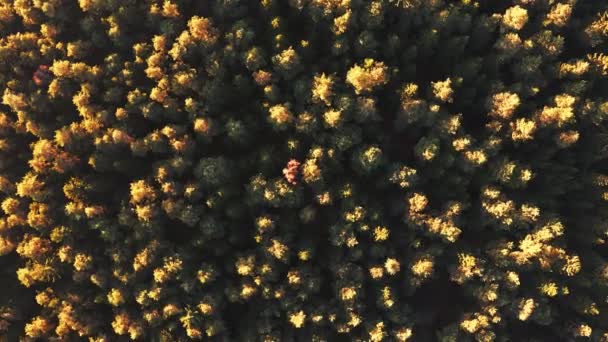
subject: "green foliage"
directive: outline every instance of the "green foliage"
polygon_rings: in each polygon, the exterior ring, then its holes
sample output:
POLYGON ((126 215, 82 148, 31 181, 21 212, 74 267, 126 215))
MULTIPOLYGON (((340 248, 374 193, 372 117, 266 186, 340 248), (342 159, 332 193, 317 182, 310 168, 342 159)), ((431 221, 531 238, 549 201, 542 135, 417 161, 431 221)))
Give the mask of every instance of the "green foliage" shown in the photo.
POLYGON ((0 340, 47 341, 351 341, 608 341, 608 100, 608 6, 600 0, 370 0, 145 0, 0 0, 0 248, 0 340))

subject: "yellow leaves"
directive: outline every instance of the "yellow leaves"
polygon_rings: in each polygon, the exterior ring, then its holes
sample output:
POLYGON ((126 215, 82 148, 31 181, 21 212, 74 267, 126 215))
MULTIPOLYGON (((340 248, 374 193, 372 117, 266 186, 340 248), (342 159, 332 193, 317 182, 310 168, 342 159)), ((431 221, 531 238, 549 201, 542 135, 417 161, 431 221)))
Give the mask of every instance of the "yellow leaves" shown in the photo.
POLYGON ((13 7, 13 4, 9 2, 5 3, 0 4, 0 23, 4 24, 8 24, 14 21, 15 19, 15 15, 13 7))
POLYGON ((256 219, 256 225, 258 229, 259 232, 263 234, 264 233, 274 228, 275 224, 271 217, 267 216, 261 216, 256 219))
MULTIPOLYGON (((19 80, 8 82, 2 102, 21 113, 0 114, 1 145, 10 140, 19 124, 41 134, 30 147, 32 158, 20 156, 18 164, 31 169, 32 173, 7 171, 0 179, 3 215, 0 219, 0 254, 15 251, 29 263, 17 276, 28 287, 53 276, 52 268, 33 264, 49 257, 94 289, 112 306, 120 307, 133 299, 143 307, 138 314, 117 312, 112 326, 117 333, 142 339, 146 322, 154 326, 192 304, 205 328, 184 326, 187 336, 197 337, 218 320, 223 299, 212 294, 170 307, 174 289, 190 293, 193 285, 211 293, 225 285, 230 301, 259 297, 284 304, 283 323, 296 329, 327 326, 373 341, 409 339, 413 331, 402 321, 376 322, 360 304, 376 300, 380 308, 402 309, 398 298, 403 287, 416 288, 439 272, 450 271, 453 281, 466 284, 471 298, 483 307, 496 305, 507 327, 512 315, 522 320, 541 319, 553 303, 548 297, 562 296, 566 280, 593 279, 598 264, 570 253, 570 236, 559 222, 546 224, 561 204, 517 189, 542 169, 533 155, 518 158, 519 149, 533 152, 542 146, 523 146, 518 142, 554 143, 546 148, 571 146, 587 138, 579 127, 565 127, 578 115, 602 116, 600 101, 589 100, 583 82, 600 68, 608 70, 606 56, 546 61, 525 8, 534 8, 532 0, 518 0, 517 5, 481 24, 502 27, 486 46, 498 50, 498 64, 510 66, 528 65, 555 79, 557 70, 568 86, 548 104, 541 97, 550 91, 543 82, 512 84, 511 80, 486 80, 492 85, 487 102, 463 89, 462 100, 454 72, 434 73, 433 84, 396 84, 401 89, 387 89, 394 71, 403 80, 416 78, 414 64, 406 69, 392 62, 418 61, 442 46, 441 27, 435 27, 438 41, 420 55, 397 55, 385 60, 352 60, 365 55, 365 43, 354 50, 334 50, 334 61, 326 61, 290 80, 284 73, 319 44, 309 36, 289 42, 287 17, 275 18, 278 0, 266 1, 272 35, 267 45, 279 44, 261 63, 250 49, 259 32, 245 21, 229 25, 201 17, 186 16, 176 32, 171 19, 186 15, 175 0, 156 1, 153 18, 164 23, 157 36, 133 47, 131 60, 109 56, 96 68, 76 62, 84 56, 75 42, 46 42, 66 32, 33 37, 32 46, 49 43, 59 59, 51 67, 57 82, 50 86, 51 101, 73 100, 83 118, 61 115, 56 131, 32 109, 40 99, 46 104, 44 88, 29 95, 19 80), (215 256, 230 255, 233 240, 213 246, 215 239, 229 238, 220 230, 244 213, 249 213, 244 239, 254 245, 213 268, 190 269, 187 247, 182 260, 158 260, 172 249, 145 246, 165 219, 186 221, 187 215, 217 218, 217 226, 205 221, 202 240, 185 242, 219 248, 215 256), (279 147, 237 162, 235 178, 203 185, 192 172, 192 157, 224 155, 230 159, 260 148, 234 145, 236 155, 222 153, 225 133, 233 143, 243 132, 272 125, 287 129, 270 137, 279 147), (307 293, 327 272, 314 269, 324 266, 325 251, 299 241, 298 229, 328 220, 332 243, 339 259, 357 264, 357 273, 340 269, 334 295, 344 308, 337 311, 305 303, 307 293), (153 224, 136 223, 135 240, 125 237, 132 250, 113 249, 108 255, 114 266, 98 260, 98 251, 82 249, 73 239, 79 225, 62 222, 64 208, 71 220, 89 221, 106 236, 113 238, 114 220, 130 226, 134 217, 153 224), (139 170, 127 170, 129 189, 118 189, 113 199, 103 200, 93 187, 95 175, 111 163, 116 148, 134 151, 155 165, 139 170), (262 122, 249 127, 248 108, 222 114, 223 102, 215 101, 226 81, 241 87, 254 86, 252 96, 263 95, 264 87, 274 88, 263 104, 262 122), (352 134, 357 140, 371 138, 386 151, 370 149, 361 154, 362 164, 375 165, 381 153, 386 162, 379 166, 377 184, 365 184, 366 178, 340 166, 364 145, 341 142, 352 134), (51 172, 63 151, 94 157, 95 170, 87 167, 58 178, 51 172), (272 151, 302 161, 298 187, 283 181, 271 166, 278 163, 272 151), (491 124, 471 122, 472 117, 457 114, 469 95, 491 124), (258 168, 264 176, 251 181, 251 198, 239 197, 237 184, 258 168), (251 60, 255 67, 236 68, 242 75, 222 75, 224 56, 234 65, 251 60), (454 257, 474 239, 476 229, 464 231, 469 223, 485 230, 482 244, 454 257), (389 203, 367 191, 376 185, 388 191, 386 201, 401 190, 401 203, 389 203), (424 135, 430 137, 415 154, 414 169, 399 163, 411 157, 412 144, 424 135), (391 121, 398 115, 406 116, 402 139, 391 136, 391 121), (147 275, 155 282, 131 298, 131 285, 147 275), (77 73, 100 76, 108 71, 107 79, 88 79, 79 90, 77 73), (200 47, 221 41, 225 50, 218 55, 200 47), (185 57, 186 50, 195 54, 171 64, 169 50, 185 57), (196 79, 190 66, 214 80, 196 79), (496 188, 483 189, 481 199, 476 191, 487 184, 496 188), (534 299, 513 297, 527 291, 534 299), (294 295, 303 303, 290 305, 294 295), (531 164, 522 166, 515 161, 524 159, 531 164), (526 112, 541 104, 538 113, 526 112), (53 227, 52 244, 46 238, 53 227), (22 235, 28 229, 39 236, 22 235), (266 58, 276 53, 271 66, 266 58), (450 186, 440 189, 446 178, 450 186), (544 129, 549 124, 562 129, 544 129), (219 284, 209 285, 219 275, 219 284), (66 223, 70 229, 55 228, 66 223), (120 96, 130 103, 120 104, 120 96)), ((351 12, 349 0, 296 0, 285 6, 304 6, 300 14, 313 16, 347 46, 355 39, 362 20, 375 27, 390 6, 382 1, 359 4, 351 12), (323 10, 330 10, 332 17, 318 18, 323 10)), ((490 341, 494 316, 478 306, 481 313, 465 314, 451 326, 466 338, 490 341)), ((568 26, 571 6, 553 1, 543 13, 534 13, 535 24, 556 27, 568 26)), ((27 336, 47 339, 45 324, 57 320, 37 317, 25 327, 27 336)), ((406 43, 395 35, 380 41, 377 59, 406 43)), ((591 217, 589 243, 605 238, 602 224, 591 217)), ((451 8, 433 11, 437 26, 451 25, 451 8)), ((79 0, 84 9, 97 12, 98 1, 79 0)), ((458 0, 460 10, 473 10, 475 0, 458 0)), ((442 1, 428 0, 428 8, 441 6, 442 1)), ((578 287, 567 283, 575 299, 578 287)), ((476 59, 465 69, 477 71, 476 59)), ((26 72, 37 65, 28 61, 26 72)), ((211 332, 221 333, 219 323, 211 332)), ((608 177, 597 181, 608 185, 608 177)))
POLYGON ((310 250, 300 250, 297 255, 299 260, 304 261, 309 261, 312 255, 310 254, 312 254, 310 250))
POLYGON ((485 188, 482 199, 482 207, 486 213, 490 215, 491 217, 508 226, 512 225, 514 220, 513 221, 515 210, 515 203, 511 200, 507 199, 503 196, 501 194, 499 190, 495 188, 485 188))
POLYGON ((493 302, 497 300, 499 295, 499 285, 495 283, 492 283, 485 286, 480 290, 478 294, 478 298, 484 302, 493 302))
POLYGON ((218 38, 218 33, 214 26, 209 18, 194 16, 190 18, 187 24, 189 32, 194 39, 203 43, 207 45, 211 45, 215 43, 218 38))
POLYGON ((344 121, 343 118, 343 114, 341 110, 338 110, 330 109, 323 114, 323 118, 325 123, 328 127, 334 128, 338 128, 339 125, 344 121))
POLYGON ((62 245, 58 250, 56 253, 60 261, 65 263, 69 262, 73 262, 74 258, 74 252, 71 246, 69 245, 62 245))
POLYGON ((413 274, 416 276, 424 279, 429 277, 433 274, 434 270, 434 259, 430 256, 421 256, 414 260, 410 268, 413 274))
POLYGON ((111 324, 116 334, 121 335, 127 334, 130 329, 130 325, 132 324, 130 318, 126 312, 120 312, 115 316, 113 321, 112 324, 111 324))
POLYGON ((28 105, 26 98, 25 99, 25 94, 13 92, 9 88, 5 88, 2 98, 2 103, 10 107, 14 111, 22 111, 26 109, 28 105))
POLYGON ((91 268, 93 264, 93 260, 91 256, 83 253, 79 253, 75 255, 73 265, 76 271, 83 271, 87 270, 91 268))
POLYGON ((357 291, 355 287, 344 287, 340 289, 339 294, 342 301, 349 301, 355 299, 357 295, 357 291))
MULTIPOLYGON (((152 43, 154 50, 154 51, 159 52, 165 51, 167 46, 167 40, 165 36, 163 35, 155 35, 152 39, 152 43)), ((148 61, 148 65, 151 66, 159 66, 161 61, 162 61, 162 55, 157 54, 153 54, 149 57, 148 61)), ((138 45, 134 46, 134 50, 135 48, 140 45, 138 45)))
POLYGON ((452 273, 451 279, 457 283, 461 284, 475 276, 481 276, 483 271, 480 259, 470 254, 462 253, 458 253, 458 266, 452 273))
POLYGON ((564 231, 564 225, 559 221, 555 220, 548 223, 540 229, 533 234, 538 240, 543 241, 548 241, 556 237, 563 235, 564 231))
POLYGON ((519 96, 517 94, 508 92, 502 92, 493 95, 492 97, 489 115, 496 118, 503 119, 509 119, 515 112, 521 103, 519 96))
POLYGON ((349 248, 352 248, 358 245, 359 243, 356 237, 354 236, 350 236, 352 237, 347 237, 345 245, 349 248))
POLYGON ((472 255, 462 253, 458 255, 458 258, 460 266, 460 267, 468 273, 472 273, 477 267, 478 261, 477 263, 477 258, 472 255))
POLYGON ((586 303, 582 309, 582 310, 586 315, 595 316, 596 316, 600 314, 600 310, 598 308, 596 303, 594 302, 588 302, 590 303, 586 303))
POLYGON ((294 287, 300 285, 302 281, 302 276, 300 272, 296 270, 293 270, 288 272, 287 277, 288 283, 294 287))
POLYGON ((72 74, 71 65, 69 61, 67 60, 55 60, 50 68, 51 71, 56 77, 61 78, 69 78, 72 74))
POLYGON ((595 47, 605 41, 608 36, 608 12, 605 12, 598 15, 597 19, 592 22, 584 31, 588 38, 591 46, 595 47))
POLYGON ((347 72, 346 81, 354 87, 356 94, 360 94, 364 92, 370 92, 379 86, 386 84, 388 81, 388 69, 383 62, 379 62, 369 58, 364 60, 363 65, 355 65, 347 72))
POLYGON ((53 223, 53 219, 51 216, 51 212, 50 207, 48 204, 40 202, 32 202, 29 207, 29 211, 27 217, 27 221, 30 226, 35 229, 42 229, 50 227, 53 223))
POLYGON ((32 144, 32 158, 29 162, 29 164, 34 171, 38 173, 46 173, 52 170, 59 173, 63 173, 74 166, 78 159, 75 157, 63 151, 54 145, 52 141, 45 139, 41 139, 32 144))
POLYGON ((384 266, 386 271, 389 275, 393 275, 397 274, 400 270, 400 263, 397 259, 391 258, 387 258, 384 264, 384 266))
POLYGON ((540 115, 540 122, 546 125, 551 124, 557 124, 558 127, 560 127, 574 117, 574 113, 572 112, 572 108, 549 107, 545 107, 540 115))
POLYGON ((322 178, 322 173, 320 168, 317 163, 317 158, 312 158, 306 160, 303 165, 301 170, 302 174, 302 178, 305 182, 311 184, 320 181, 322 178))
POLYGON ((588 61, 580 60, 581 59, 573 61, 572 63, 561 63, 559 71, 560 77, 568 76, 572 77, 576 77, 584 75, 590 68, 590 64, 588 61))
POLYGON ((516 263, 522 265, 529 264, 531 260, 536 260, 543 270, 548 270, 553 267, 557 267, 561 268, 561 272, 569 276, 573 276, 579 272, 581 267, 581 263, 578 256, 571 256, 567 255, 565 250, 551 245, 550 242, 563 234, 564 226, 558 221, 551 221, 526 236, 519 242, 519 251, 510 252, 510 255, 516 263))
POLYGON ((520 49, 523 45, 522 41, 520 37, 517 33, 511 32, 504 35, 496 42, 495 47, 505 54, 510 55, 520 49))
POLYGON ((397 341, 400 342, 405 342, 410 339, 409 338, 413 336, 413 332, 411 328, 402 327, 395 330, 394 335, 397 341))
POLYGON ((166 305, 165 305, 162 310, 163 314, 163 318, 167 319, 168 318, 177 315, 182 312, 182 309, 178 306, 176 304, 170 303, 166 305))
MULTIPOLYGON (((348 316, 349 321, 345 324, 349 327, 354 328, 358 326, 362 323, 361 316, 350 310, 349 309, 348 316)), ((330 315, 330 321, 332 321, 334 320, 330 315)))
POLYGON ((574 327, 574 335, 577 337, 590 337, 592 334, 593 330, 589 325, 585 324, 580 324, 574 327))
POLYGON ((345 220, 349 222, 357 222, 362 220, 365 216, 366 212, 364 208, 360 206, 358 206, 347 212, 344 215, 345 220))
POLYGON ((462 115, 460 114, 456 114, 458 115, 453 115, 449 116, 446 120, 442 120, 441 125, 442 131, 443 131, 451 135, 455 135, 459 132, 458 131, 462 124, 462 115))
POLYGON ((502 22, 505 27, 517 31, 524 27, 528 20, 528 13, 526 9, 517 5, 512 7, 508 8, 502 17, 502 22))
POLYGON ((448 203, 445 213, 445 217, 449 219, 451 219, 458 215, 460 215, 463 209, 463 205, 462 203, 453 201, 448 203))
POLYGON ((111 289, 107 296, 108 303, 115 307, 119 306, 125 302, 125 299, 123 294, 120 289, 114 288, 112 289, 111 289))
POLYGON ((350 4, 350 0, 312 0, 312 4, 323 9, 325 15, 328 15, 335 11, 339 9, 345 9, 349 8, 350 4))
POLYGON ((440 147, 440 143, 439 139, 432 137, 422 137, 416 145, 414 149, 416 156, 425 161, 430 161, 435 159, 439 155, 440 147))
POLYGON ((153 271, 154 280, 159 283, 163 283, 167 281, 169 278, 168 274, 167 273, 164 269, 160 268, 158 268, 153 271))
POLYGON ((581 262, 579 257, 575 255, 576 256, 567 256, 564 264, 561 269, 563 273, 570 277, 575 275, 579 273, 581 269, 581 262))
MULTIPOLYGON (((160 283, 160 284, 165 283, 177 275, 182 269, 183 265, 183 261, 175 256, 170 257, 166 257, 162 266, 157 268, 153 271, 153 275, 155 282, 160 283)), ((199 281, 201 277, 199 273, 199 281)))
POLYGON ((149 201, 154 201, 156 198, 156 192, 154 188, 144 180, 139 180, 130 184, 130 193, 131 197, 130 199, 130 203, 135 205, 149 201))
POLYGON ((521 284, 520 281, 519 275, 515 272, 513 271, 507 271, 505 275, 505 279, 507 286, 511 288, 515 288, 519 286, 521 284))
POLYGON ((511 132, 511 138, 515 141, 525 141, 533 139, 533 135, 536 130, 536 124, 534 121, 523 118, 521 118, 510 123, 511 132))
POLYGON ((294 117, 290 110, 284 105, 276 105, 269 108, 270 120, 279 127, 284 126, 294 121, 294 117))
POLYGON ((11 240, 4 236, 0 235, 0 256, 6 255, 14 251, 15 249, 15 244, 11 240))
POLYGON ((540 214, 540 209, 537 207, 532 205, 526 204, 522 204, 520 209, 522 218, 526 221, 531 222, 535 222, 537 221, 540 214))
POLYGON ((255 265, 255 258, 254 256, 250 256, 248 257, 244 257, 237 259, 235 266, 238 275, 244 276, 251 275, 253 272, 255 265))
POLYGON ((41 316, 35 316, 31 322, 25 325, 25 334, 29 337, 36 339, 40 338, 44 336, 53 329, 53 324, 47 319, 41 316))
POLYGON ((487 160, 487 157, 484 151, 479 149, 474 150, 464 151, 464 156, 467 161, 477 166, 483 165, 487 160))
POLYGON ((145 248, 135 255, 133 263, 133 268, 135 272, 136 272, 150 265, 152 261, 155 252, 158 247, 158 242, 154 241, 149 245, 145 248))
POLYGON ((419 193, 414 193, 408 200, 409 204, 408 219, 417 225, 424 226, 430 233, 435 234, 450 242, 456 242, 462 231, 453 222, 454 216, 459 215, 461 208, 459 203, 453 203, 448 206, 443 214, 437 217, 435 217, 424 212, 428 204, 428 200, 427 197, 419 193))
POLYGON ((152 206, 148 205, 138 205, 135 207, 135 211, 136 215, 140 221, 145 222, 150 222, 155 215, 156 213, 155 209, 152 206))
POLYGON ((9 131, 13 130, 13 126, 15 125, 14 120, 10 117, 6 113, 0 112, 0 132, 5 133, 9 131))
POLYGON ((52 251, 51 250, 52 246, 50 241, 44 238, 39 237, 28 234, 24 238, 19 244, 17 248, 17 253, 23 257, 31 259, 38 259, 52 251))
POLYGON ((280 17, 274 17, 270 22, 273 29, 279 29, 281 25, 281 21, 280 17))
POLYGON ((287 72, 299 62, 299 58, 297 53, 294 48, 290 46, 279 53, 272 58, 274 63, 281 69, 287 72))
POLYGON ((369 332, 369 341, 372 342, 379 342, 383 341, 387 334, 385 330, 385 326, 384 322, 378 322, 369 332))
POLYGON ((35 262, 25 267, 17 270, 17 278, 24 286, 28 288, 36 283, 41 282, 47 282, 54 281, 57 276, 56 270, 50 265, 46 263, 41 263, 35 262))
POLYGON ((21 203, 18 199, 10 197, 8 197, 3 200, 1 205, 0 206, 6 215, 18 214, 22 212, 21 208, 20 210, 21 203))
POLYGON ((369 272, 372 279, 381 279, 384 275, 384 268, 381 266, 374 266, 369 268, 369 272))
POLYGON ((184 71, 178 72, 173 76, 173 80, 172 84, 174 87, 178 86, 182 89, 191 89, 196 78, 195 73, 193 70, 187 70, 189 71, 184 71))
POLYGON ((559 3, 554 5, 551 9, 547 15, 543 25, 547 26, 550 25, 554 25, 558 27, 564 27, 568 22, 572 13, 572 5, 564 3, 559 3))
POLYGON ((544 125, 556 125, 557 127, 561 127, 574 119, 574 115, 573 106, 576 102, 576 98, 567 94, 563 94, 555 96, 554 101, 556 105, 555 107, 549 107, 545 106, 540 114, 538 118, 539 122, 544 125))
POLYGON ((334 19, 334 23, 332 28, 334 33, 337 35, 341 35, 347 32, 352 13, 353 12, 349 9, 342 15, 335 18, 334 19))
POLYGON ((480 330, 489 326, 489 320, 487 316, 483 315, 476 315, 468 319, 463 320, 460 324, 460 328, 469 333, 473 334, 480 330))
POLYGON ((267 250, 271 255, 280 260, 286 260, 288 255, 289 249, 287 246, 280 241, 276 239, 272 239, 271 241, 271 245, 267 248, 267 250))
POLYGON ((289 320, 292 325, 296 328, 301 328, 304 326, 305 320, 307 316, 304 312, 305 311, 300 310, 289 315, 289 320))
POLYGON ((317 102, 321 102, 330 107, 332 97, 334 93, 333 89, 334 85, 334 80, 332 76, 328 76, 324 73, 314 76, 312 88, 312 100, 317 102))
POLYGON ((559 290, 556 283, 552 282, 547 282, 542 284, 539 288, 539 291, 544 295, 550 297, 554 297, 558 294, 559 290))
POLYGON ((572 130, 567 130, 569 131, 560 132, 556 140, 557 140, 558 147, 559 146, 563 148, 569 147, 575 144, 579 139, 580 135, 578 131, 572 130))
POLYGON ((605 76, 608 75, 608 55, 601 53, 592 53, 594 54, 589 54, 588 53, 587 58, 592 65, 600 71, 601 75, 605 76))
POLYGON ((35 297, 36 303, 43 307, 48 308, 52 308, 56 307, 59 303, 59 299, 56 295, 53 289, 49 287, 47 287, 47 288, 37 293, 35 297))
POLYGON ((529 298, 527 299, 522 299, 519 303, 519 310, 518 317, 521 321, 525 321, 531 316, 535 309, 536 309, 537 305, 534 300, 535 299, 529 298))
POLYGON ((394 297, 393 292, 390 286, 386 286, 381 289, 381 294, 382 302, 383 306, 390 309, 391 308, 395 305, 395 301, 394 297))
POLYGON ((207 118, 196 118, 193 124, 193 128, 195 132, 204 136, 209 134, 212 126, 213 126, 212 123, 211 119, 207 118))
POLYGON ((390 177, 390 181, 396 184, 403 189, 409 189, 415 181, 417 177, 417 170, 406 166, 403 166, 394 172, 390 177))
POLYGON ((250 298, 257 293, 257 289, 255 286, 246 283, 241 286, 241 290, 240 295, 243 299, 248 299, 250 298))
POLYGON ((333 201, 332 200, 332 196, 330 192, 326 191, 316 196, 316 199, 319 204, 323 206, 331 205, 333 201))
POLYGON ((453 148, 457 151, 463 151, 467 149, 470 145, 471 144, 471 140, 467 137, 462 137, 454 140, 452 143, 453 148))
POLYGON ((386 227, 378 226, 374 228, 373 237, 374 237, 374 241, 379 242, 385 241, 389 238, 390 232, 390 230, 386 227))
POLYGON ((448 78, 444 81, 439 81, 431 83, 434 96, 440 101, 449 103, 453 102, 453 95, 452 82, 450 78, 448 78))
POLYGON ((165 17, 170 18, 176 18, 180 16, 179 9, 178 5, 171 2, 167 0, 165 0, 163 4, 161 15, 165 17))
POLYGON ((201 302, 197 307, 202 314, 205 315, 210 315, 215 311, 214 307, 212 303, 205 302, 201 302))
POLYGON ((415 214, 420 213, 425 209, 428 204, 428 200, 426 196, 422 194, 418 193, 414 193, 408 200, 409 204, 410 215, 415 217, 415 214))
POLYGON ((431 233, 439 235, 449 242, 455 242, 460 235, 462 231, 457 227, 454 224, 450 219, 444 219, 436 217, 430 217, 425 220, 426 227, 431 233))
POLYGON ((164 104, 169 95, 168 91, 166 89, 159 87, 154 87, 150 92, 150 96, 149 94, 150 99, 162 104, 163 102, 164 104))
POLYGON ((197 278, 201 284, 206 284, 210 282, 210 281, 214 279, 214 275, 212 271, 208 270, 199 270, 197 273, 197 278))

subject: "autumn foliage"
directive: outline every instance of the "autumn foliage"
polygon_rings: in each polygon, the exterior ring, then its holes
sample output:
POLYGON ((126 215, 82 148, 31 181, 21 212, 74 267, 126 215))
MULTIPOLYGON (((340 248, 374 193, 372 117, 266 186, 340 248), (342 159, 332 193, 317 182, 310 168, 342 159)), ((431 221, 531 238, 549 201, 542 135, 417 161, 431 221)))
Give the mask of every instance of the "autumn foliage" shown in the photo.
POLYGON ((0 340, 15 341, 402 341, 608 341, 608 2, 597 0, 137 0, 0 0, 0 340))

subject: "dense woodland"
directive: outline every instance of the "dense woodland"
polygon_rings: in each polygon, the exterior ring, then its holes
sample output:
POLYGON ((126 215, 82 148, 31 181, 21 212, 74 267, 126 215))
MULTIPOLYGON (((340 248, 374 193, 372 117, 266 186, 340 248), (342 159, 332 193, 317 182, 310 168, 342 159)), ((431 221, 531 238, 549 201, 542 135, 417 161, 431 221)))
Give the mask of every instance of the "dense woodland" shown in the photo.
POLYGON ((593 0, 0 0, 0 341, 316 341, 484 341, 608 341, 608 1, 593 0))

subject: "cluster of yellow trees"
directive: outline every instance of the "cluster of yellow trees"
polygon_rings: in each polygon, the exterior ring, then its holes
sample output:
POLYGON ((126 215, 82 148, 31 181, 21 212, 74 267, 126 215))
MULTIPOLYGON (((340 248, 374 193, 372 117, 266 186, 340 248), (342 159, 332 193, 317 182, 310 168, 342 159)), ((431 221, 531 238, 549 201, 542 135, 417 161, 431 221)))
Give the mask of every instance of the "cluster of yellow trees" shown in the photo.
POLYGON ((52 0, 0 0, 0 338, 29 341, 319 341, 608 341, 608 2, 580 0, 286 0, 52 0))

